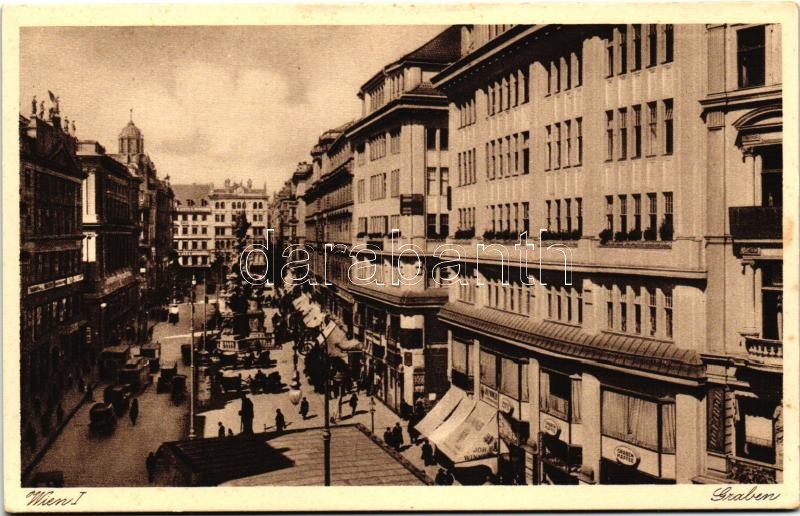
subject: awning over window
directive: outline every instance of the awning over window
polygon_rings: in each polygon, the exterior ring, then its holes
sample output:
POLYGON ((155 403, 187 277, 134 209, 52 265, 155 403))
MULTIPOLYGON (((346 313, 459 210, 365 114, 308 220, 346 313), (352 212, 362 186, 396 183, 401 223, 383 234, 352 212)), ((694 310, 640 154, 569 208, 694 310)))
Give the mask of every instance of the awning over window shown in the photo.
POLYGON ((473 410, 476 402, 472 399, 465 397, 457 406, 450 416, 440 425, 428 436, 429 440, 439 449, 449 435, 459 427, 466 419, 473 410))
POLYGON ((318 305, 314 304, 310 304, 308 310, 305 314, 303 319, 303 323, 309 328, 316 328, 320 326, 324 320, 324 316, 318 305))
POLYGON ((437 448, 456 464, 483 459, 497 455, 499 450, 499 442, 497 418, 497 412, 495 408, 479 400, 463 422, 445 438, 437 448))
POLYGON ((326 340, 329 356, 338 356, 344 358, 348 357, 346 352, 360 350, 360 343, 359 343, 353 339, 348 339, 346 333, 336 325, 334 325, 326 340))
POLYGON ((422 436, 428 437, 435 430, 447 419, 451 416, 461 401, 466 399, 466 394, 462 390, 452 386, 415 427, 415 430, 419 432, 422 436))

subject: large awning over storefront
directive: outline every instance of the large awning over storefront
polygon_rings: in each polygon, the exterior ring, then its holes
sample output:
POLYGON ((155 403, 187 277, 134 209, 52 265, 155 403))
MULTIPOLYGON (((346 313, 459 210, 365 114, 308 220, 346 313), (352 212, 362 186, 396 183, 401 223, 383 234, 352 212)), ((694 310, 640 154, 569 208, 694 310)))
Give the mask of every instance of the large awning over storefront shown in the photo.
POLYGON ((461 425, 473 410, 476 402, 472 398, 465 397, 457 406, 450 416, 441 423, 436 429, 432 431, 428 437, 430 441, 438 447, 444 442, 448 435, 461 425))
POLYGON ((316 303, 311 303, 308 310, 304 315, 303 322, 307 328, 317 328, 323 323, 324 319, 324 315, 319 307, 316 303))
POLYGON ((466 393, 457 387, 451 387, 445 394, 415 427, 415 430, 423 436, 427 437, 443 423, 447 419, 451 416, 461 401, 466 399, 466 393))
POLYGON ((362 351, 361 345, 356 339, 348 339, 344 330, 343 330, 334 323, 334 326, 328 335, 326 340, 329 356, 338 356, 343 358, 347 358, 347 353, 353 351, 362 351))
POLYGON ((456 429, 449 433, 443 441, 437 444, 438 450, 448 457, 455 464, 480 460, 497 455, 499 450, 499 441, 496 408, 478 400, 474 405, 473 409, 465 419, 456 429))

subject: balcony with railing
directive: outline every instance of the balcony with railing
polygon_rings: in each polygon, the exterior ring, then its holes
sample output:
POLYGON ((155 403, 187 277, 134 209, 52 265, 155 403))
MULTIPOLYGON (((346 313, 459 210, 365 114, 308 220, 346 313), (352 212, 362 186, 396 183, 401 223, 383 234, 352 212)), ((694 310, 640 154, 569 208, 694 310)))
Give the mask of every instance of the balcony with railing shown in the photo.
POLYGON ((783 349, 781 340, 768 339, 754 336, 744 336, 744 346, 748 357, 754 360, 762 363, 766 366, 778 367, 782 367, 783 349))
POLYGON ((755 240, 780 240, 782 237, 782 207, 756 206, 746 206, 742 207, 729 207, 730 229, 730 234, 734 239, 755 240))

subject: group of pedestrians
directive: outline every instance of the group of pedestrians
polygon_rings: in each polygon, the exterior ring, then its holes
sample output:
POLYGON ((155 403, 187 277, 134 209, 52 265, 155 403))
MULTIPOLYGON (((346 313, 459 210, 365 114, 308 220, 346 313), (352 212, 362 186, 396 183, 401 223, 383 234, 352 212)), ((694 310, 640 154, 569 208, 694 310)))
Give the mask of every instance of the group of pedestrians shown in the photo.
POLYGON ((387 427, 383 435, 383 439, 385 443, 393 448, 399 452, 404 443, 404 439, 402 430, 401 426, 398 421, 393 428, 387 427))

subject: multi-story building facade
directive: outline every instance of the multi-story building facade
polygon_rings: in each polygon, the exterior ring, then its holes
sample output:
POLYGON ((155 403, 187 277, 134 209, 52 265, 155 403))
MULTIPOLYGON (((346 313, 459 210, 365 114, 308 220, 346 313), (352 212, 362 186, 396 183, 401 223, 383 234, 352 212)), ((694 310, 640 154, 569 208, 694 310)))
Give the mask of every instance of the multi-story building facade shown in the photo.
POLYGON ((141 179, 139 197, 139 224, 140 228, 139 241, 139 264, 141 280, 142 299, 147 306, 162 304, 168 301, 173 282, 172 273, 174 267, 172 216, 174 197, 167 178, 159 179, 155 165, 144 149, 144 139, 142 133, 131 119, 121 132, 118 139, 119 152, 112 156, 128 167, 133 175, 141 179))
MULTIPOLYGON (((459 57, 460 29, 453 26, 418 48, 384 67, 363 85, 358 94, 362 102, 362 116, 346 132, 353 151, 353 181, 356 193, 353 203, 354 249, 360 250, 354 275, 350 278, 349 287, 357 304, 355 311, 356 330, 366 353, 366 373, 376 395, 395 411, 406 415, 417 400, 444 393, 449 385, 445 381, 447 334, 435 315, 447 299, 447 290, 430 280, 436 259, 427 252, 427 246, 441 244, 450 232, 450 174, 453 158, 449 145, 448 110, 446 97, 431 85, 431 78, 459 57), (418 274, 426 280, 404 280, 418 274)), ((459 160, 473 159, 472 150, 458 155, 459 160)))
POLYGON ((261 188, 254 188, 251 179, 241 183, 226 179, 222 187, 214 187, 209 195, 209 202, 212 208, 214 249, 223 253, 229 262, 235 252, 235 237, 232 232, 234 216, 243 212, 251 226, 248 231, 248 243, 264 245, 267 237, 266 226, 266 215, 269 202, 269 198, 265 186, 261 188))
POLYGON ((208 198, 213 188, 213 184, 193 184, 172 185, 175 196, 175 210, 173 214, 173 244, 178 256, 178 264, 183 272, 187 275, 196 275, 201 280, 207 275, 211 264, 214 260, 214 245, 212 204, 208 198))
POLYGON ((82 227, 82 208, 81 185, 85 175, 76 156, 77 140, 64 129, 56 106, 47 120, 43 112, 19 119, 20 154, 20 269, 21 287, 20 310, 20 390, 23 402, 23 425, 34 424, 38 427, 41 416, 43 435, 49 432, 51 415, 60 397, 66 378, 87 370, 91 359, 85 345, 85 319, 82 300, 84 277, 81 257, 82 227), (28 410, 31 406, 37 414, 31 414, 28 410))
POLYGON ((704 480, 715 482, 771 483, 782 481, 783 455, 782 381, 783 377, 782 184, 783 166, 781 40, 781 25, 722 25, 707 25, 707 92, 700 102, 706 127, 705 191, 694 194, 705 206, 707 285, 705 349, 703 356, 708 374, 704 480))
MULTIPOLYGON (((353 122, 349 122, 341 126, 324 132, 311 152, 312 160, 311 181, 304 194, 307 248, 310 253, 311 269, 315 282, 321 286, 319 292, 322 304, 338 323, 344 326, 349 336, 353 334, 353 298, 349 291, 350 287, 347 274, 351 261, 350 254, 352 238, 353 203, 352 171, 353 165, 353 151, 345 133, 353 122)), ((355 364, 359 358, 350 354, 350 361, 355 364)))
POLYGON ((96 141, 79 141, 77 156, 85 176, 82 187, 82 226, 83 234, 82 257, 85 289, 83 295, 86 317, 89 324, 86 344, 94 357, 104 347, 126 342, 130 344, 147 336, 147 317, 141 309, 138 273, 139 204, 140 178, 132 175, 129 169, 108 155, 103 147, 96 141))
POLYGON ((450 100, 450 156, 454 177, 452 214, 462 235, 477 235, 462 245, 448 304, 439 312, 450 333, 449 376, 454 385, 471 393, 503 422, 498 443, 505 480, 532 483, 686 483, 698 480, 710 464, 706 457, 708 391, 703 358, 712 342, 740 343, 742 337, 704 338, 718 329, 706 308, 713 305, 711 279, 714 234, 725 240, 726 197, 712 215, 706 197, 712 176, 702 155, 713 134, 702 120, 700 100, 706 98, 708 31, 703 25, 631 25, 617 26, 463 26, 461 58, 432 81, 450 100), (475 149, 474 172, 454 158, 475 149), (526 231, 533 248, 518 239, 526 231))

